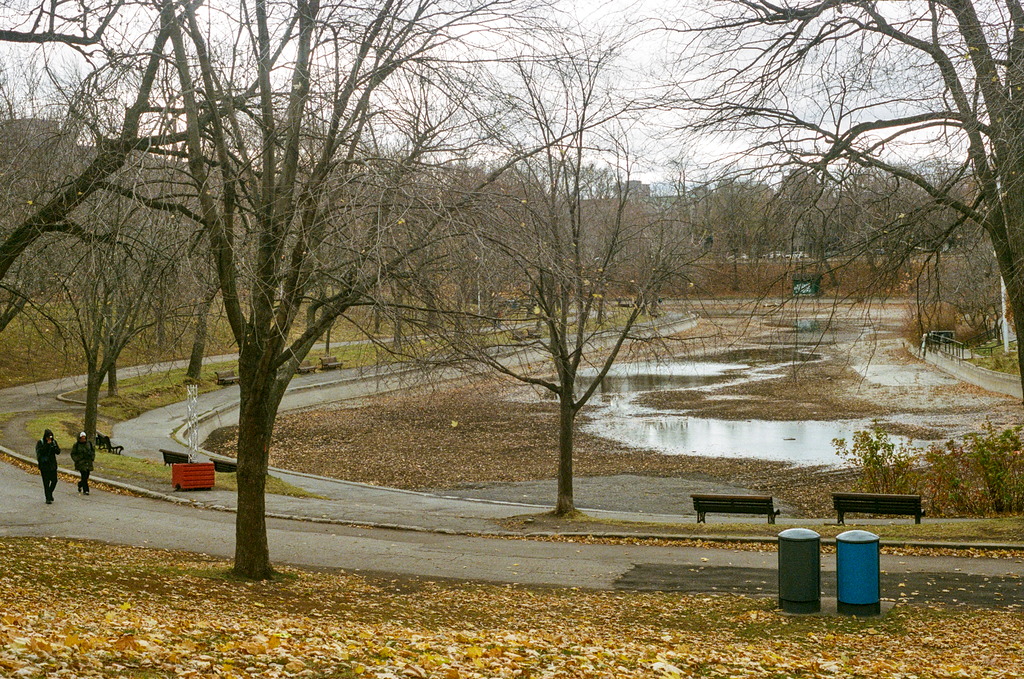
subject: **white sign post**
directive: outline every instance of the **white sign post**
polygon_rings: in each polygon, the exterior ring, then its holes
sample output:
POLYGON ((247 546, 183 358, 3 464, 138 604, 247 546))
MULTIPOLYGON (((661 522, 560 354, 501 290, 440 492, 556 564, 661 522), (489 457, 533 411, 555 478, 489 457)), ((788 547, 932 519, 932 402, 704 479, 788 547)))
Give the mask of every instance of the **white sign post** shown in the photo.
POLYGON ((187 385, 187 434, 188 446, 190 451, 189 458, 190 462, 194 461, 198 448, 198 385, 187 385))

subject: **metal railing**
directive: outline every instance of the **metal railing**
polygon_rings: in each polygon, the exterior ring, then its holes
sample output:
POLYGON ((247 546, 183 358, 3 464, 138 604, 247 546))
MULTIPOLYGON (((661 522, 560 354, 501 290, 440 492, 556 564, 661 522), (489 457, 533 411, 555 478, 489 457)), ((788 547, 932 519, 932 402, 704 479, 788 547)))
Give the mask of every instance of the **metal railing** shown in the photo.
POLYGON ((1000 339, 1000 327, 995 327, 976 334, 964 340, 964 344, 972 347, 977 346, 1000 339))
POLYGON ((967 344, 953 339, 953 331, 930 331, 924 335, 922 342, 923 348, 925 352, 934 351, 938 351, 951 358, 961 361, 971 357, 971 352, 967 344))

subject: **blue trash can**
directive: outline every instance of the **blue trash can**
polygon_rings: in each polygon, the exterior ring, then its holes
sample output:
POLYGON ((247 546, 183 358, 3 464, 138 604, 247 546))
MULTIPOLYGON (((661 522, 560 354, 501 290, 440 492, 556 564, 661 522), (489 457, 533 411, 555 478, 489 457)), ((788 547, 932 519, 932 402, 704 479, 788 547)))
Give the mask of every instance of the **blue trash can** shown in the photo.
POLYGON ((851 530, 836 536, 837 556, 837 609, 839 613, 851 615, 880 615, 880 544, 878 535, 860 530, 851 530))
POLYGON ((811 529, 793 528, 781 532, 778 536, 778 556, 779 606, 785 613, 815 613, 820 611, 820 535, 811 529))

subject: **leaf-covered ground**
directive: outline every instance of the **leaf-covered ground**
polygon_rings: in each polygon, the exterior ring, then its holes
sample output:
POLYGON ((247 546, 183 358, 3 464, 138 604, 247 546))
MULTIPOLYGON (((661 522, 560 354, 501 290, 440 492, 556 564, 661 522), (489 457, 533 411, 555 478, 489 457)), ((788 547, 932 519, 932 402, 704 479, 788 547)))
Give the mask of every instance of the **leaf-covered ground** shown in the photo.
POLYGON ((1018 677, 1024 674, 1024 614, 1010 610, 954 610, 899 606, 883 619, 782 616, 772 600, 722 596, 556 590, 382 579, 289 570, 274 582, 240 582, 227 577, 228 564, 201 556, 61 540, 4 539, 0 545, 0 674, 17 677, 275 678, 280 677, 470 678, 511 677, 619 678, 728 677, 885 677, 889 678, 1018 677))

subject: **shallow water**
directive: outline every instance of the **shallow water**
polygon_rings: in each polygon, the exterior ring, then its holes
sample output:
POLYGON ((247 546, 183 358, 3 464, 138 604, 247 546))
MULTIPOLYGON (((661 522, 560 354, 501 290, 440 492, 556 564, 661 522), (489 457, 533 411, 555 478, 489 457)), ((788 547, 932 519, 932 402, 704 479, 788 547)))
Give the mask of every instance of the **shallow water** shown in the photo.
POLYGON ((765 459, 815 465, 835 465, 844 462, 835 452, 832 440, 838 438, 850 439, 855 431, 870 426, 870 421, 852 420, 823 422, 809 421, 719 420, 661 413, 643 413, 643 409, 617 404, 602 407, 584 428, 588 432, 635 447, 655 450, 664 454, 765 459))
MULTIPOLYGON (((602 381, 597 393, 605 395, 633 394, 651 391, 704 387, 741 379, 752 369, 751 365, 743 363, 694 362, 688 363, 677 362, 665 363, 644 362, 615 365, 602 381)), ((591 382, 584 373, 581 380, 586 386, 591 382)))
MULTIPOLYGON (((784 362, 758 363, 686 362, 620 364, 606 377, 583 430, 635 447, 653 450, 670 455, 696 455, 714 457, 745 457, 813 465, 836 465, 844 462, 835 452, 832 440, 838 438, 851 439, 855 431, 868 428, 872 423, 867 420, 805 421, 723 420, 689 416, 685 412, 673 413, 648 409, 633 403, 636 395, 649 391, 672 389, 704 389, 710 386, 773 378, 794 364, 792 360, 784 362)), ((816 360, 819 356, 800 354, 796 360, 816 360)))

